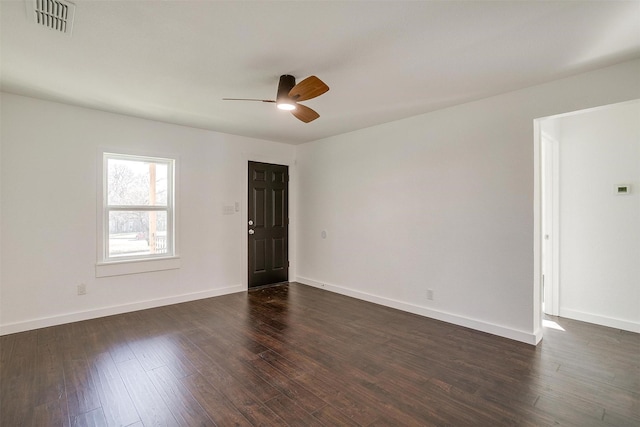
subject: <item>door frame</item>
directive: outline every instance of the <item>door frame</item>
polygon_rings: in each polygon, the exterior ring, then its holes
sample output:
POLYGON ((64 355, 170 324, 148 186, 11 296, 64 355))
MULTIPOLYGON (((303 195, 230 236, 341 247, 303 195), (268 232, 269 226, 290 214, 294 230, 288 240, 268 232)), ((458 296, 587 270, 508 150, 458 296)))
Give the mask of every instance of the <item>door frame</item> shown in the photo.
POLYGON ((247 233, 249 216, 248 205, 248 201, 249 193, 248 189, 249 183, 248 174, 249 162, 255 162, 275 164, 288 166, 289 172, 288 201, 289 224, 288 225, 288 245, 289 265, 288 278, 289 282, 295 281, 296 277, 296 252, 297 234, 295 224, 297 211, 295 210, 297 198, 297 181, 296 160, 292 158, 293 156, 282 157, 266 156, 262 154, 250 153, 244 153, 242 167, 243 180, 242 178, 243 189, 242 192, 243 198, 240 203, 241 209, 241 220, 239 226, 239 232, 242 237, 241 248, 242 281, 241 282, 242 286, 245 290, 249 290, 248 275, 248 257, 249 253, 247 233))

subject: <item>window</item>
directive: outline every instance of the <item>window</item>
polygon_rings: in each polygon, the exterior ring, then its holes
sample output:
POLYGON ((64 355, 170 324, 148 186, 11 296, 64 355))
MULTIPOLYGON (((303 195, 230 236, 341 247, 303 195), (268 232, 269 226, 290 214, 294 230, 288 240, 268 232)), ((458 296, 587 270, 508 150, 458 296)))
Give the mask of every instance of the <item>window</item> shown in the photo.
POLYGON ((175 236, 174 219, 174 159, 136 156, 110 153, 103 153, 103 262, 142 260, 157 258, 174 257, 175 236))

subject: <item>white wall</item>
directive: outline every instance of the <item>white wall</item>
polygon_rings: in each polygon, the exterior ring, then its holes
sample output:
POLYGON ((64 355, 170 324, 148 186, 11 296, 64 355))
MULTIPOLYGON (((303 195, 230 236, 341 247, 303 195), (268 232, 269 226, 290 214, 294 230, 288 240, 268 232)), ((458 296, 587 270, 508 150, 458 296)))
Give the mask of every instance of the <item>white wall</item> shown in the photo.
MULTIPOLYGON (((292 165, 292 203, 295 204, 295 146, 251 139, 134 118, 3 93, 1 97, 1 185, 1 231, 0 332, 7 333, 60 323, 238 291, 246 289, 246 241, 247 159, 292 165), (97 186, 100 172, 99 147, 158 155, 176 156, 178 160, 178 212, 180 269, 96 279, 97 186), (232 215, 222 215, 222 206, 241 202, 242 212, 232 215), (87 296, 77 296, 77 286, 80 282, 87 284, 87 296)), ((295 266, 295 222, 292 221, 290 251, 295 266)))
POLYGON ((640 101, 555 119, 559 129, 560 171, 560 315, 567 317, 640 332, 640 101), (616 184, 632 184, 632 193, 624 196, 614 194, 616 184))
POLYGON ((534 145, 534 119, 560 113, 640 98, 640 60, 447 109, 298 146, 299 195, 298 200, 298 278, 301 282, 534 344, 540 337, 539 292, 539 262, 534 263, 534 251, 539 253, 539 223, 538 188, 539 146, 534 145), (434 301, 426 299, 427 288, 434 291, 434 301), (328 232, 325 240, 321 236, 321 230, 328 232))

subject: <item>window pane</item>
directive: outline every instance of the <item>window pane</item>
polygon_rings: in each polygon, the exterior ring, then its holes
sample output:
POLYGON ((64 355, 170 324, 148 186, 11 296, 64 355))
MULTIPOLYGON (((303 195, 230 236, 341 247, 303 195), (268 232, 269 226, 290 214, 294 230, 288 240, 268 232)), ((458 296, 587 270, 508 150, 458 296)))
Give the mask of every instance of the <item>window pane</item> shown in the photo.
POLYGON ((156 206, 167 206, 168 174, 168 164, 133 160, 116 159, 108 158, 107 163, 107 205, 133 205, 156 206))
POLYGON ((139 256, 160 255, 168 253, 167 230, 167 211, 154 212, 132 211, 109 211, 109 257, 122 257, 139 256))

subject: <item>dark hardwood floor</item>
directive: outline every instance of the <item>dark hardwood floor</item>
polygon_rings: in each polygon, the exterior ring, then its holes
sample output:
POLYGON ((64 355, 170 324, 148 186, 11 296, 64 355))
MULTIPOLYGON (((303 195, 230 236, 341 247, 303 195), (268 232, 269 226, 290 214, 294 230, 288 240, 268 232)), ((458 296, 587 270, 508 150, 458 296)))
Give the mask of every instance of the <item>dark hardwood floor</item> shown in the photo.
POLYGON ((535 426, 640 426, 640 335, 564 319, 553 318, 565 331, 547 328, 543 342, 535 347, 368 303, 297 284, 292 284, 9 335, 0 338, 0 426, 208 426, 254 425, 329 426, 500 426, 504 425, 535 426))

